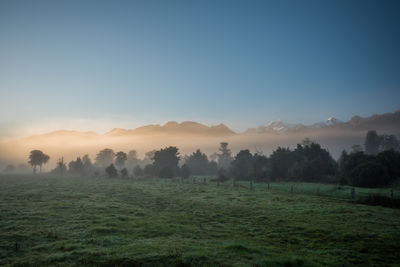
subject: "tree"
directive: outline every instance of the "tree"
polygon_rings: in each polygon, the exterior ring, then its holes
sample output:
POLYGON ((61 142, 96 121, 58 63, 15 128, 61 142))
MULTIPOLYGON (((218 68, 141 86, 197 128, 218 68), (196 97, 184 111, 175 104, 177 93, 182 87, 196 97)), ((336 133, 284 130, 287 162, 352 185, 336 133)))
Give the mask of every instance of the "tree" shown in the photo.
POLYGON ((396 178, 400 176, 400 153, 391 150, 380 152, 377 156, 363 154, 363 152, 351 153, 347 155, 341 156, 339 163, 340 163, 339 167, 341 180, 354 186, 367 187, 378 187, 390 185, 396 178))
POLYGON ((121 177, 125 178, 128 177, 128 170, 125 168, 124 167, 121 171, 121 177))
POLYGON ((184 179, 188 179, 190 176, 191 172, 189 167, 185 164, 181 167, 181 177, 184 179))
POLYGON ((374 155, 378 154, 381 144, 382 140, 382 137, 378 135, 376 131, 375 130, 371 130, 367 132, 365 142, 365 150, 366 154, 370 155, 374 155))
POLYGON ((83 176, 84 174, 84 167, 83 162, 80 157, 76 157, 78 158, 74 161, 72 161, 68 164, 69 170, 71 174, 83 176))
POLYGON ((156 150, 152 150, 147 152, 146 151, 144 159, 142 161, 142 166, 145 166, 149 164, 152 164, 154 160, 154 157, 156 150))
POLYGON ((28 162, 32 167, 33 165, 33 172, 36 173, 36 169, 38 165, 40 169, 40 173, 41 173, 42 167, 42 165, 47 163, 50 158, 50 157, 39 150, 34 150, 30 152, 29 160, 28 162))
POLYGON ((155 169, 153 164, 147 164, 144 168, 143 173, 145 174, 143 175, 150 176, 154 176, 155 174, 155 169))
POLYGON ((127 161, 127 154, 125 152, 119 151, 121 152, 117 152, 115 158, 115 164, 121 169, 125 164, 126 159, 127 161))
POLYGON ((85 154, 82 158, 83 167, 83 171, 85 175, 88 175, 93 169, 93 165, 91 160, 88 154, 85 154))
POLYGON ((271 178, 274 180, 280 179, 284 179, 288 176, 287 175, 289 168, 293 165, 294 161, 293 155, 291 152, 289 148, 286 148, 278 147, 271 155, 269 159, 270 165, 271 178))
POLYGON ((194 175, 204 175, 208 173, 209 162, 207 156, 198 149, 194 153, 189 156, 185 161, 185 163, 190 170, 190 172, 194 175))
POLYGON ((250 152, 250 151, 246 149, 247 150, 242 150, 238 153, 234 159, 231 164, 232 166, 231 171, 232 175, 235 180, 250 180, 252 179, 253 169, 253 156, 250 152))
POLYGON ((115 154, 113 150, 107 148, 102 150, 96 155, 95 162, 95 164, 101 167, 109 166, 113 162, 115 154))
POLYGON ((66 170, 66 165, 64 161, 64 158, 63 157, 59 159, 56 164, 57 168, 57 169, 59 172, 62 177, 63 175, 66 170))
POLYGON ((378 187, 383 186, 388 184, 388 180, 390 180, 387 170, 384 165, 380 164, 380 163, 373 160, 369 160, 362 163, 358 165, 351 171, 350 176, 351 185, 359 187, 378 187))
POLYGON ((171 166, 163 166, 158 173, 158 177, 161 178, 173 178, 175 176, 176 172, 171 166))
POLYGON ((298 144, 296 149, 292 152, 294 161, 292 166, 290 167, 289 174, 290 178, 296 180, 309 182, 314 181, 320 181, 328 176, 332 176, 336 174, 337 170, 337 164, 328 151, 322 148, 318 143, 312 142, 308 140, 308 142, 301 144, 303 145, 298 144))
POLYGON ((265 181, 269 179, 269 165, 268 167, 269 162, 267 157, 263 155, 259 154, 255 154, 253 157, 253 172, 254 178, 258 181, 265 181))
POLYGON ((132 169, 140 164, 140 160, 138 159, 136 150, 132 150, 128 152, 126 164, 128 167, 132 169))
POLYGON ((180 159, 178 149, 179 148, 171 146, 166 148, 159 150, 154 153, 154 163, 153 163, 155 174, 160 177, 165 178, 170 178, 174 176, 177 172, 179 159, 180 159))
POLYGON ((218 155, 218 162, 219 168, 226 169, 226 170, 230 167, 230 163, 231 163, 233 159, 231 155, 231 151, 228 147, 228 143, 226 142, 222 142, 221 141, 219 150, 220 152, 218 155))
POLYGON ((110 178, 112 178, 118 176, 118 174, 117 170, 114 165, 114 164, 111 163, 105 170, 105 171, 110 178))
POLYGON ((385 181, 384 180, 384 184, 389 184, 395 180, 395 179, 400 177, 400 153, 395 151, 396 150, 390 149, 392 150, 387 150, 380 153, 376 156, 376 161, 383 165, 387 170, 389 180, 385 181))
POLYGON ((133 170, 133 173, 134 177, 139 177, 143 176, 143 169, 139 166, 141 165, 137 165, 133 170))
POLYGON ((213 175, 217 174, 218 170, 218 164, 214 161, 210 161, 208 165, 208 174, 213 175))

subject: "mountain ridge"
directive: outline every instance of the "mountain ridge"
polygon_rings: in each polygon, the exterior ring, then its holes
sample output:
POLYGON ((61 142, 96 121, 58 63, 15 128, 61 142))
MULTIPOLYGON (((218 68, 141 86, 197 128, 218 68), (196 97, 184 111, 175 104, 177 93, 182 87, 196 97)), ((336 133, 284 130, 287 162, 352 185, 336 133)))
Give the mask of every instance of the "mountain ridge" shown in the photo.
POLYGON ((166 135, 170 134, 177 135, 196 135, 220 137, 247 134, 273 134, 308 133, 319 130, 327 131, 334 130, 357 131, 375 130, 380 131, 388 131, 396 134, 400 133, 400 110, 391 113, 377 114, 367 117, 363 117, 356 115, 352 117, 349 121, 344 122, 334 117, 330 117, 324 122, 317 122, 310 125, 306 125, 299 123, 286 123, 280 120, 270 122, 266 125, 261 125, 256 128, 249 128, 242 132, 235 132, 223 123, 209 126, 195 121, 182 121, 184 122, 169 121, 162 125, 158 124, 151 124, 138 127, 134 129, 115 128, 103 134, 90 131, 82 131, 62 129, 41 134, 36 134, 23 138, 29 140, 41 137, 53 138, 71 136, 90 137, 114 137, 144 135, 166 135))

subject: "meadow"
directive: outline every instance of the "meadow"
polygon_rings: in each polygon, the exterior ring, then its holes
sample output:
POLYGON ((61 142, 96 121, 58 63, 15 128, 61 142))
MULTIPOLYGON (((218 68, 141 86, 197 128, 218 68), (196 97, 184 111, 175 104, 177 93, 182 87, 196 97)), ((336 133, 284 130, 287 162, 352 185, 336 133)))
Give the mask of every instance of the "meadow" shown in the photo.
POLYGON ((0 175, 0 265, 21 266, 46 266, 50 265, 67 266, 172 266, 327 266, 374 265, 378 266, 399 265, 400 258, 400 209, 360 204, 355 202, 358 197, 372 193, 389 194, 389 189, 356 189, 356 199, 350 199, 350 188, 327 185, 299 183, 271 183, 269 191, 266 184, 254 183, 254 190, 248 190, 249 183, 241 183, 243 187, 233 187, 231 182, 217 184, 201 178, 184 182, 167 179, 145 179, 139 180, 84 177, 55 177, 43 175, 0 175))

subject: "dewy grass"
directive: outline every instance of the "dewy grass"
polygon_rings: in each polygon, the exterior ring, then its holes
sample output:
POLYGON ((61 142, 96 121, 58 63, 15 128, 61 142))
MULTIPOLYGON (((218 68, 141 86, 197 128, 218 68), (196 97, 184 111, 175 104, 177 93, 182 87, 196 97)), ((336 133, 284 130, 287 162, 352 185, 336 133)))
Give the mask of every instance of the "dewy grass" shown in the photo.
MULTIPOLYGON (((349 201, 350 191, 346 188, 339 189, 332 185, 292 183, 272 183, 268 192, 266 184, 254 184, 253 192, 242 187, 234 188, 229 181, 219 185, 198 179, 197 183, 187 182, 183 183, 160 179, 134 180, 125 179, 53 177, 39 176, 0 176, 0 265, 62 265, 66 266, 99 265, 182 265, 205 266, 216 265, 257 266, 292 266, 395 265, 400 262, 400 210, 396 209, 363 205, 349 201)), ((356 188, 356 195, 366 194, 372 190, 356 188)), ((388 189, 382 189, 380 193, 385 194, 388 189)))

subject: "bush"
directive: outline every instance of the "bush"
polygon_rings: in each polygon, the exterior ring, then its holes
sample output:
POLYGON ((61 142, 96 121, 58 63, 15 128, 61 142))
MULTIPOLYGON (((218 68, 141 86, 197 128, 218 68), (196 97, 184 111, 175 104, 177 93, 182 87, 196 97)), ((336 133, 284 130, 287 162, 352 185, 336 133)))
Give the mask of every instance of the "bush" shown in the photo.
POLYGON ((351 185, 359 187, 380 187, 386 185, 388 180, 390 180, 386 167, 379 163, 374 161, 367 161, 357 166, 351 171, 350 176, 350 181, 351 185))

